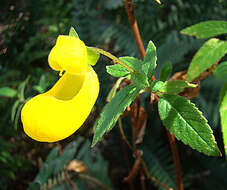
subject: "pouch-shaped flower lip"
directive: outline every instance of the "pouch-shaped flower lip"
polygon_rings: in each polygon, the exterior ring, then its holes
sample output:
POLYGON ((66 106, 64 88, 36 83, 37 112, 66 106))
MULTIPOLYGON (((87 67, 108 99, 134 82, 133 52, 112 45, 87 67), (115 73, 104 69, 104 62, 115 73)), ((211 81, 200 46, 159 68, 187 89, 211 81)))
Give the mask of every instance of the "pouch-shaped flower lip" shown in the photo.
POLYGON ((38 95, 27 102, 23 108, 21 113, 21 117, 25 133, 32 138, 38 141, 45 142, 53 142, 61 140, 73 134, 84 122, 88 116, 97 98, 99 90, 99 82, 96 74, 92 68, 89 66, 85 75, 73 75, 66 72, 50 90, 45 93, 38 95))
POLYGON ((57 39, 56 44, 52 49, 49 55, 48 60, 50 66, 53 70, 60 71, 65 71, 72 74, 82 74, 86 72, 88 66, 87 61, 87 49, 84 43, 78 38, 72 37, 74 36, 59 35, 57 39))

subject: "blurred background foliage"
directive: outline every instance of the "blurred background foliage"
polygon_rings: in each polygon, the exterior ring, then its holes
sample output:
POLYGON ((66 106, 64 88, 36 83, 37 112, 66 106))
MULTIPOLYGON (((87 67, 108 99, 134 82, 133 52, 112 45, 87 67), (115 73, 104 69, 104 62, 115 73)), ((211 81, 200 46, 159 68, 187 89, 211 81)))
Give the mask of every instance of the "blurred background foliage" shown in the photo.
MULTIPOLYGON (((75 27, 82 40, 89 46, 96 46, 104 49, 118 56, 127 55, 139 57, 123 5, 122 0, 57 0, 38 0, 34 1, 22 0, 7 1, 2 0, 0 10, 0 94, 0 185, 1 189, 51 189, 75 189, 75 185, 79 189, 130 189, 128 185, 122 181, 132 166, 134 160, 130 152, 121 140, 118 127, 111 131, 95 148, 91 150, 89 140, 92 135, 92 128, 95 120, 106 101, 107 94, 116 81, 105 72, 105 64, 111 62, 105 58, 101 58, 95 67, 101 83, 101 89, 97 103, 83 127, 70 138, 55 144, 51 144, 35 142, 24 134, 20 119, 20 111, 24 103, 31 97, 48 89, 57 80, 58 75, 48 67, 47 58, 49 52, 59 34, 67 34, 71 25, 75 27), (67 168, 73 163, 77 165, 71 169, 67 168), (78 163, 82 170, 76 170, 78 163)), ((137 20, 145 46, 150 39, 155 43, 158 53, 158 69, 169 60, 173 65, 173 72, 185 70, 194 54, 204 41, 181 35, 179 31, 187 26, 208 20, 227 20, 227 2, 215 0, 211 1, 205 0, 196 1, 192 0, 162 0, 162 5, 158 5, 154 0, 134 0, 137 20)), ((144 141, 140 148, 144 151, 143 157, 147 164, 151 174, 165 184, 175 188, 175 176, 172 158, 165 131, 158 117, 157 109, 150 107, 148 93, 142 96, 144 108, 148 114, 148 118, 144 141)), ((205 156, 178 142, 185 185, 187 190, 200 189, 227 189, 227 182, 224 177, 227 172, 227 162, 222 158, 212 158, 205 156)), ((199 96, 193 100, 204 113, 213 129, 219 146, 223 149, 218 108, 218 94, 222 84, 212 76, 202 82, 199 96)), ((127 137, 131 138, 130 119, 126 117, 123 122, 127 137)), ((145 180, 146 185, 155 189, 160 189, 148 180, 145 180)), ((134 181, 135 189, 140 189, 139 176, 134 181)), ((220 37, 226 39, 225 35, 220 37)))

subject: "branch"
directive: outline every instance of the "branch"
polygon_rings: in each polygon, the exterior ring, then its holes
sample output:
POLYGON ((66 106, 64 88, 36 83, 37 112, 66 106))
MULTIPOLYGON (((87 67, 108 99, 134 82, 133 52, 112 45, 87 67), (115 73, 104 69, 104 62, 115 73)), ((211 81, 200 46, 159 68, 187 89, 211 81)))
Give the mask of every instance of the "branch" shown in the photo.
POLYGON ((165 189, 168 190, 173 190, 173 188, 171 188, 162 183, 150 174, 150 173, 147 167, 145 162, 143 160, 141 161, 142 163, 143 168, 145 172, 145 173, 150 180, 154 183, 160 187, 165 189))
POLYGON ((134 12, 134 8, 133 4, 131 0, 122 0, 125 6, 126 12, 128 16, 128 18, 133 34, 138 50, 142 59, 144 59, 145 55, 145 51, 143 43, 141 37, 138 27, 134 12))
POLYGON ((178 190, 184 190, 181 171, 181 166, 178 152, 177 147, 175 140, 175 139, 174 135, 170 134, 170 133, 167 128, 167 133, 171 149, 173 156, 174 163, 175 167, 176 176, 177 180, 178 190))

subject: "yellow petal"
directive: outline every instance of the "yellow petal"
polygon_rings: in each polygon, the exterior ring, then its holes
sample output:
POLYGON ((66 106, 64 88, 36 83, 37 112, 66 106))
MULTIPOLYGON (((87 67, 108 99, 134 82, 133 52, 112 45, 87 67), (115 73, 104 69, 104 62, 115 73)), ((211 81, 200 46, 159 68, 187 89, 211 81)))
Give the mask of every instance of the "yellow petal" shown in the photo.
POLYGON ((59 71, 65 70, 69 73, 74 74, 82 74, 86 72, 88 67, 87 60, 87 50, 85 45, 80 39, 70 36, 60 35, 57 39, 56 45, 53 47, 49 55, 48 59, 50 67, 54 70, 59 71))
POLYGON ((47 142, 53 142, 64 139, 74 133, 84 122, 88 116, 97 98, 99 90, 99 84, 98 79, 96 74, 92 68, 88 67, 86 74, 82 75, 73 75, 67 72, 63 75, 53 87, 47 92, 43 94, 38 95, 27 102, 23 108, 21 113, 21 117, 25 133, 32 138, 38 141, 47 142))

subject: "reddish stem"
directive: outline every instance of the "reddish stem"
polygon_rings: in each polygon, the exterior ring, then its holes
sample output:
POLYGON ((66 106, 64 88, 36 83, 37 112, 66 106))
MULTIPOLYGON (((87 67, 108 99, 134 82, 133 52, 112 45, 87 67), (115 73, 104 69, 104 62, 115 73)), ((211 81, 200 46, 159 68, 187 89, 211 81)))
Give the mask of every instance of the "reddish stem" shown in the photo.
POLYGON ((145 55, 145 51, 143 43, 141 37, 138 27, 138 26, 135 16, 134 12, 134 8, 133 4, 131 0, 123 0, 128 18, 133 34, 138 50, 142 59, 144 59, 145 55))
POLYGON ((170 134, 169 130, 167 129, 168 138, 170 143, 171 150, 173 155, 174 162, 176 175, 177 180, 178 190, 184 190, 181 171, 181 166, 178 152, 177 147, 175 140, 175 139, 174 135, 170 134))

